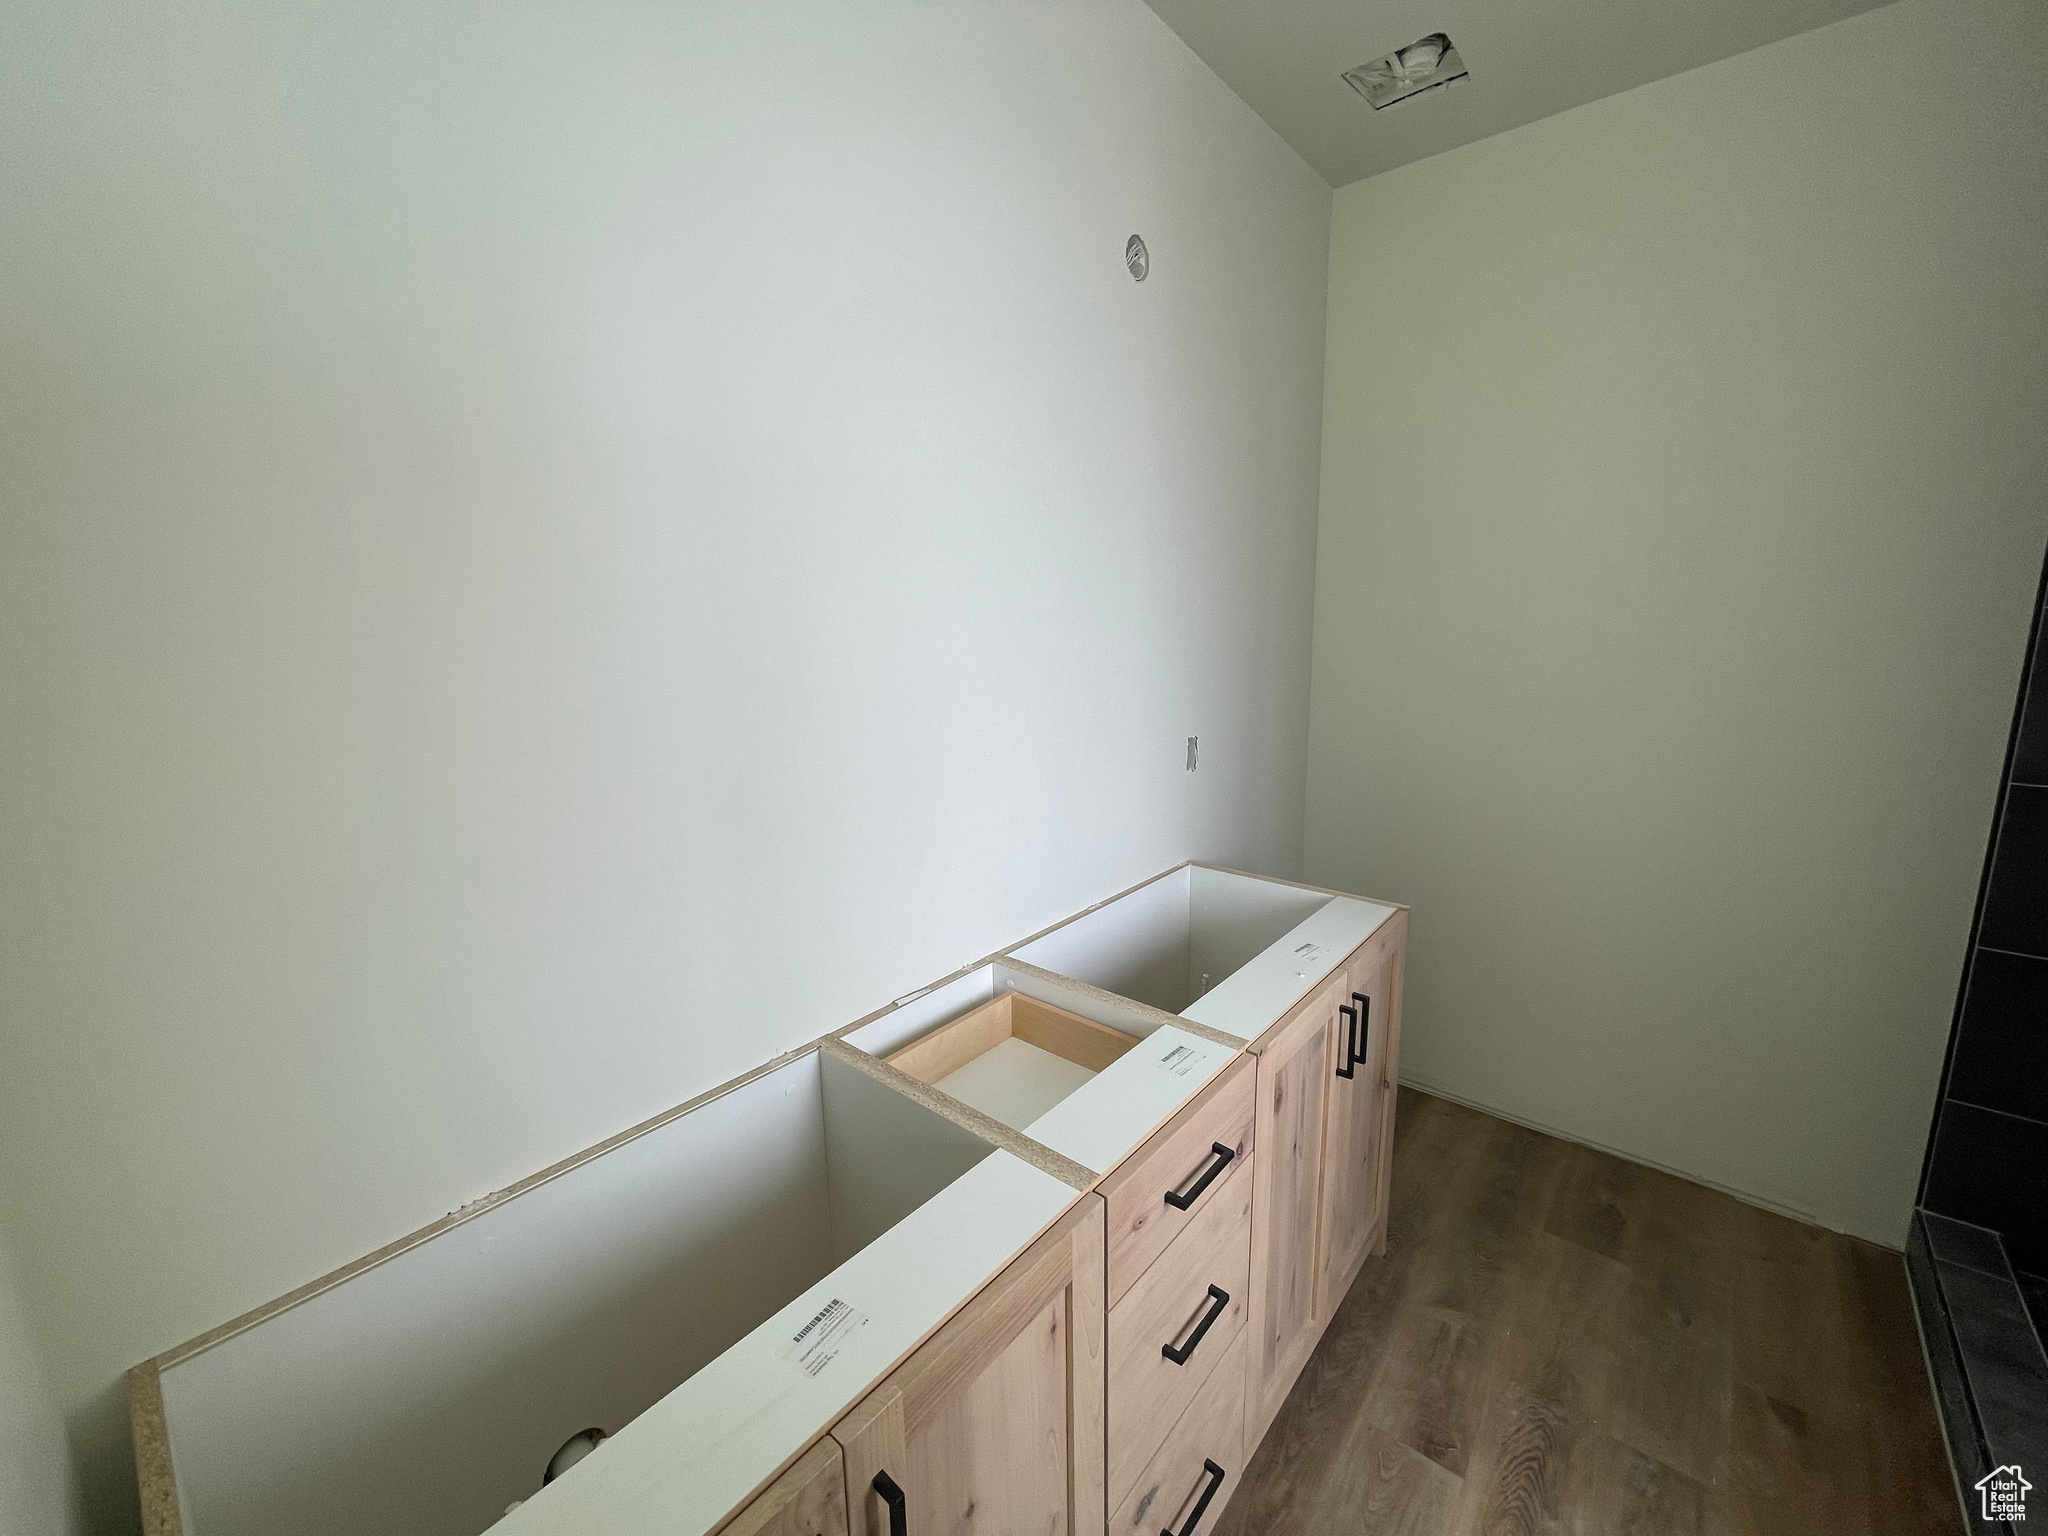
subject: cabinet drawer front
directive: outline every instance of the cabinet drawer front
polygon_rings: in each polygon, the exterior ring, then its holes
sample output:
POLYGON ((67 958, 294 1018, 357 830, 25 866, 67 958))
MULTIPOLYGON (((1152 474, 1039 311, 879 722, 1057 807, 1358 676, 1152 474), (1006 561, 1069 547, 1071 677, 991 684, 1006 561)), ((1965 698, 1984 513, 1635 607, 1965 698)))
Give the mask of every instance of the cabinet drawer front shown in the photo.
POLYGON ((1161 1254, 1211 1205, 1229 1201, 1233 1184, 1249 1178, 1246 1166, 1252 1153, 1255 1100, 1255 1061, 1242 1056, 1123 1163, 1099 1186, 1108 1207, 1108 1299, 1114 1307, 1161 1254), (1230 1150, 1231 1157, 1184 1210, 1165 1199, 1170 1194, 1186 1198, 1219 1163, 1218 1145, 1230 1150))
POLYGON ((1216 1525, 1236 1488, 1243 1467, 1244 1373, 1245 1336, 1241 1333, 1217 1364, 1113 1516, 1110 1536, 1156 1536, 1160 1531, 1206 1536, 1216 1525), (1199 1520, 1187 1525, 1204 1493, 1211 1494, 1199 1520), (1210 1466, 1222 1469, 1220 1480, 1210 1466))
POLYGON ((1242 1332, 1248 1312, 1252 1178, 1234 1178, 1223 1200, 1208 1202, 1109 1315, 1107 1405, 1108 1503, 1119 1508, 1164 1438, 1242 1332))

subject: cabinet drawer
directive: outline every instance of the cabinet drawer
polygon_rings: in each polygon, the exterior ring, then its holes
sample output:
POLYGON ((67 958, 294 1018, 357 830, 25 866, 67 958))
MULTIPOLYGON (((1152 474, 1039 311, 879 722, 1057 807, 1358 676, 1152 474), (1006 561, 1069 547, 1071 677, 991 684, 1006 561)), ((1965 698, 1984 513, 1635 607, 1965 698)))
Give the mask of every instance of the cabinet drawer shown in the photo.
POLYGON ((1252 1152, 1255 1099, 1255 1061, 1245 1056, 1232 1064, 1098 1186, 1108 1205, 1108 1298, 1114 1307, 1170 1244, 1210 1206, 1231 1199, 1233 1186, 1249 1188, 1246 1167, 1252 1152), (1202 1181, 1219 1163, 1219 1144, 1232 1154, 1205 1186, 1202 1181), (1168 1201, 1168 1194, 1184 1200, 1200 1185, 1202 1190, 1183 1209, 1168 1201))
POLYGON ((1243 1466, 1244 1374, 1245 1336, 1241 1333, 1219 1361, 1112 1517, 1110 1536, 1152 1536, 1167 1530, 1178 1536, 1205 1536, 1214 1528, 1236 1487, 1243 1466))
POLYGON ((1119 1508, 1158 1447, 1243 1329, 1247 1314, 1252 1178, 1237 1177, 1215 1202, 1205 1199, 1195 1217, 1109 1314, 1107 1404, 1108 1506, 1119 1508))

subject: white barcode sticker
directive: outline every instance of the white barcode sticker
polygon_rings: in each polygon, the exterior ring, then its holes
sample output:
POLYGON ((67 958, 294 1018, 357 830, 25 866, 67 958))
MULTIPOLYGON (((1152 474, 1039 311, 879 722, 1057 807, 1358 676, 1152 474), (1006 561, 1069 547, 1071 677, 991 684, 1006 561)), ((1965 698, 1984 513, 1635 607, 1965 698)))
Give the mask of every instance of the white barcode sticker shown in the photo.
POLYGON ((844 1300, 834 1297, 777 1351, 778 1357, 793 1364, 807 1376, 814 1378, 829 1366, 868 1319, 844 1300))
POLYGON ((1182 1044, 1173 1046, 1158 1062, 1159 1069, 1175 1076, 1187 1077, 1206 1056, 1191 1045, 1182 1044))

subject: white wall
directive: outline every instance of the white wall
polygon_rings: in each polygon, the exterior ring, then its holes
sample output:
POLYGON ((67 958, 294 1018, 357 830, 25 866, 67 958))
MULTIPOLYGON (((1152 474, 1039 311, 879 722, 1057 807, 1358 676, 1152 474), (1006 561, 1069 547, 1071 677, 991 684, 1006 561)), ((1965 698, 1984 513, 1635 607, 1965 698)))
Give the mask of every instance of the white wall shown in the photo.
POLYGON ((61 1420, 32 1343, 28 1319, 19 1297, 7 1244, 0 1236, 0 1533, 12 1536, 66 1536, 82 1527, 70 1454, 61 1420))
POLYGON ((125 3, 31 0, 0 17, 0 629, 0 1016, 0 1199, 52 1385, 77 1433, 98 1525, 132 1520, 121 1368, 1190 854, 1291 873, 1300 855, 1329 191, 1137 1, 822 4, 125 3), (1133 229, 1151 242, 1152 278, 1134 286, 1120 259, 1133 229))
POLYGON ((1403 1075, 1476 1102, 1894 1243, 1903 1237, 1963 953, 2048 521, 2048 187, 2048 9, 2034 0, 1911 0, 1342 189, 1334 207, 1306 866, 1310 880, 1414 903, 1403 1075))

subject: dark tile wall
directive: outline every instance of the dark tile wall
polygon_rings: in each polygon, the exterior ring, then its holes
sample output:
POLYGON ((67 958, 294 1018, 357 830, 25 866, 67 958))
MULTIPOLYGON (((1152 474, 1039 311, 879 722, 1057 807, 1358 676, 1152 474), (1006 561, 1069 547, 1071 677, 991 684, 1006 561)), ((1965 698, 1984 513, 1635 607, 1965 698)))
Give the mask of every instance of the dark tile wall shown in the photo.
POLYGON ((2028 1303, 1997 1234, 1922 1210, 1914 1216, 1907 1246, 1907 1269, 1934 1392, 1950 1442, 1952 1463, 1968 1531, 2003 1536, 2015 1529, 2006 1522, 1985 1522, 1974 1484, 1994 1468, 2018 1461, 2022 1467, 2048 1464, 2048 1357, 2027 1314, 2028 1303))
POLYGON ((2021 681, 2006 772, 1995 809, 1993 834, 1920 1191, 1921 1207, 1999 1232, 2015 1270, 2048 1275, 2048 640, 2039 596, 2021 681))

